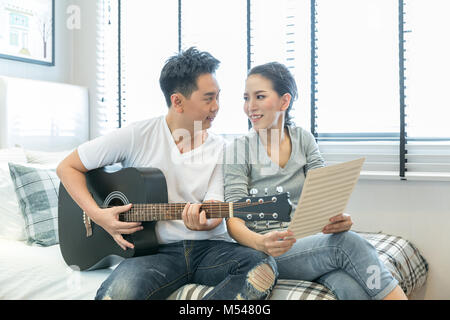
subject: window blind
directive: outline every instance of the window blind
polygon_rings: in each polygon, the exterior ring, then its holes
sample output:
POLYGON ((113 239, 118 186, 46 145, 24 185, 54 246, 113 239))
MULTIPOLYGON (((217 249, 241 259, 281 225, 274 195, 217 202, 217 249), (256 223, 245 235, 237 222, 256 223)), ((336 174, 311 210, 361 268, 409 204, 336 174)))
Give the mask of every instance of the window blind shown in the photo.
POLYGON ((97 0, 96 6, 97 14, 96 55, 97 59, 96 82, 96 118, 97 123, 94 125, 96 129, 95 135, 103 135, 120 126, 119 115, 119 100, 118 96, 119 88, 118 74, 119 70, 118 50, 119 46, 118 38, 118 12, 119 0, 97 0))
POLYGON ((121 107, 122 127, 133 122, 166 114, 167 106, 159 84, 161 70, 166 60, 178 52, 178 0, 172 0, 158 1, 157 6, 155 1, 141 0, 121 0, 120 22, 121 32, 121 107))
POLYGON ((200 51, 207 51, 222 62, 215 74, 221 89, 220 96, 220 110, 210 131, 221 134, 240 134, 248 132, 248 123, 243 111, 243 96, 247 65, 247 39, 246 35, 247 25, 247 1, 237 0, 224 1, 218 0, 181 0, 181 46, 183 50, 195 45, 200 51))
POLYGON ((450 43, 447 39, 450 28, 450 21, 448 17, 450 10, 450 2, 445 0, 431 0, 427 1, 409 0, 400 0, 403 6, 404 34, 404 75, 405 91, 406 153, 405 175, 407 179, 419 179, 433 177, 439 179, 450 180, 450 128, 449 124, 450 114, 450 98, 447 91, 450 86, 450 59, 450 43))
POLYGON ((368 176, 399 177, 399 167, 400 124, 399 119, 398 28, 398 4, 394 1, 364 0, 311 0, 311 35, 314 45, 311 63, 313 77, 311 89, 314 94, 312 105, 312 112, 315 116, 313 124, 320 149, 327 163, 332 164, 362 157, 367 157, 362 171, 368 176))
POLYGON ((157 79, 165 59, 180 50, 192 46, 209 51, 223 62, 217 75, 222 88, 221 109, 213 127, 219 133, 241 134, 247 131, 248 125, 242 110, 242 96, 246 71, 253 66, 271 61, 281 61, 289 67, 296 78, 299 89, 299 99, 293 106, 294 123, 312 131, 317 140, 328 165, 364 156, 366 160, 363 175, 383 178, 406 179, 450 179, 450 132, 448 124, 450 102, 446 93, 449 83, 450 59, 450 46, 445 37, 450 27, 447 17, 450 7, 447 0, 399 0, 395 1, 363 0, 257 0, 238 1, 174 0, 160 2, 157 7, 144 0, 97 0, 98 31, 97 36, 97 102, 100 115, 97 126, 104 132, 120 125, 165 113, 166 107, 157 79), (220 12, 220 15, 202 15, 209 11, 220 12), (117 17, 120 4, 120 25, 117 17))
POLYGON ((302 127, 307 130, 310 130, 310 65, 311 58, 310 53, 310 0, 260 0, 256 1, 250 1, 250 68, 265 63, 275 61, 285 64, 289 68, 297 83, 299 98, 294 104, 291 113, 294 119, 295 124, 302 127))

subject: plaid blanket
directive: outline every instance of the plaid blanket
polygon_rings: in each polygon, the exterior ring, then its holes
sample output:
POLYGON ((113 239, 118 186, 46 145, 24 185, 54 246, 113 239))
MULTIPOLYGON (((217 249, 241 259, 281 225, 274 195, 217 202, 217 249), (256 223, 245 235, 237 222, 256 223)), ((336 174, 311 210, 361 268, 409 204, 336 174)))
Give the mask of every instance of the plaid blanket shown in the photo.
MULTIPOLYGON (((369 241, 376 249, 380 258, 396 279, 406 295, 410 295, 415 289, 420 287, 425 283, 428 271, 428 263, 414 245, 410 242, 400 237, 381 233, 357 232, 363 237, 369 241)), ((337 300, 336 296, 329 289, 322 285, 314 282, 294 280, 278 279, 277 283, 270 296, 270 300, 337 300)), ((187 284, 172 294, 168 299, 187 300, 198 300, 205 296, 213 287, 195 284, 187 284)))

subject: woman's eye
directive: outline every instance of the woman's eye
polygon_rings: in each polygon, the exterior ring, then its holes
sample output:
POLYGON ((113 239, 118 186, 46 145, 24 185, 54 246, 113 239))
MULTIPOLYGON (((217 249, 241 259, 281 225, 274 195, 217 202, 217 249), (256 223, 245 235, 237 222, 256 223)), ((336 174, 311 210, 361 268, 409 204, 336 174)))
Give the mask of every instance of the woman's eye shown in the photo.
POLYGON ((248 97, 245 96, 243 97, 244 101, 248 101, 248 97))
POLYGON ((258 99, 262 99, 266 96, 261 95, 257 95, 256 98, 258 99))

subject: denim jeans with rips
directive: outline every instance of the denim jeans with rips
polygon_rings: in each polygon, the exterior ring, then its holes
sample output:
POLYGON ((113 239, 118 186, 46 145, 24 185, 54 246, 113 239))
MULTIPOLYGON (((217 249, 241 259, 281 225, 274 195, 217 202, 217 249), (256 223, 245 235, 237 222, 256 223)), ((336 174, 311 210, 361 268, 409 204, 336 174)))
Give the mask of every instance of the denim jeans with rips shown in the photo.
POLYGON ((377 252, 373 245, 355 232, 348 231, 334 234, 317 234, 297 240, 289 251, 276 258, 279 275, 278 279, 292 279, 318 282, 329 288, 339 299, 358 300, 381 300, 397 286, 398 282, 380 260, 377 252))
POLYGON ((225 300, 244 299, 254 300, 267 298, 276 283, 277 275, 277 270, 274 258, 260 252, 233 242, 214 240, 187 240, 174 243, 160 245, 158 253, 152 255, 129 258, 122 261, 102 284, 97 292, 96 299, 146 300, 147 299, 166 299, 169 295, 182 286, 189 283, 195 283, 215 287, 203 299, 225 300))

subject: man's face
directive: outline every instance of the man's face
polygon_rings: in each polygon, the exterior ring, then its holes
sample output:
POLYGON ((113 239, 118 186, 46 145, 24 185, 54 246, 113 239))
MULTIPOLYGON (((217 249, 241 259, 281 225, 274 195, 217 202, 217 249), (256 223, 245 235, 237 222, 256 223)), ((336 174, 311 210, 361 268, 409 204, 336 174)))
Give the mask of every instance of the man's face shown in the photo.
POLYGON ((186 121, 190 121, 186 124, 193 126, 195 121, 201 122, 202 126, 202 129, 206 129, 210 128, 213 121, 216 116, 219 109, 219 97, 220 89, 214 74, 202 74, 197 79, 197 90, 193 91, 189 98, 183 97, 183 111, 186 121))

